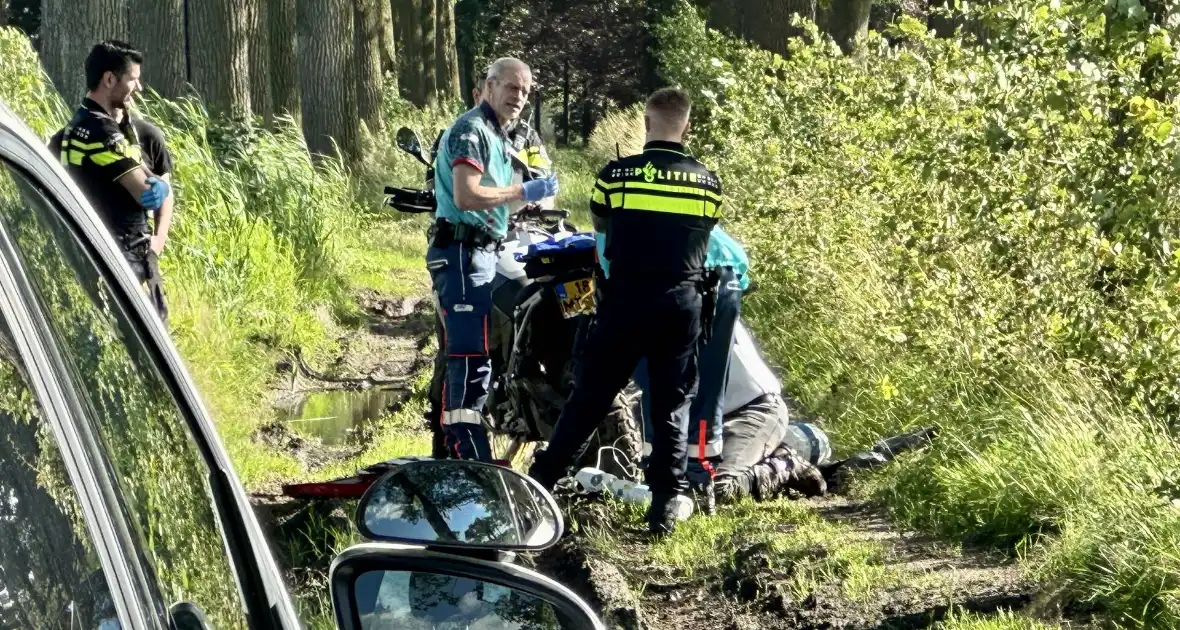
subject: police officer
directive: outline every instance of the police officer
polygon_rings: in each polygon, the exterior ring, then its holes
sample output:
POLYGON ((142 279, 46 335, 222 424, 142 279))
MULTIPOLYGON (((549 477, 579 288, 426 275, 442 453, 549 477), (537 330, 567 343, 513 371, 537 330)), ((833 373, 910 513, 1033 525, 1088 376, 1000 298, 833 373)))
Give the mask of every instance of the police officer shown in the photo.
POLYGON ((447 355, 441 400, 441 431, 447 455, 459 458, 491 461, 492 453, 483 420, 483 408, 489 390, 491 365, 488 349, 488 327, 492 306, 491 295, 499 242, 506 236, 509 203, 522 200, 532 202, 557 194, 558 186, 555 176, 514 184, 507 127, 520 116, 532 88, 531 69, 517 58, 501 58, 490 66, 479 105, 464 114, 443 135, 435 161, 436 221, 432 229, 425 262, 432 278, 435 302, 444 328, 439 350, 447 355))
MULTIPOLYGON (((750 284, 748 258, 743 248, 718 225, 711 231, 705 264, 707 292, 704 318, 708 334, 702 334, 698 354, 700 377, 698 390, 689 411, 687 479, 699 509, 708 514, 713 513, 715 504, 713 479, 723 456, 723 439, 722 420, 735 326, 740 315, 741 297, 750 284)), ((642 361, 633 377, 643 393, 642 400, 644 435, 643 456, 650 456, 652 439, 650 389, 646 363, 642 361)))
MULTIPOLYGON (((533 176, 543 178, 553 175, 552 165, 539 133, 521 117, 509 122, 505 129, 508 138, 509 150, 517 159, 513 163, 514 168, 513 183, 523 184, 527 175, 522 168, 530 170, 533 176)), ((436 355, 431 382, 428 393, 427 421, 432 431, 432 457, 439 459, 448 457, 441 421, 443 409, 442 400, 447 360, 446 353, 441 351, 436 355)), ((474 82, 476 86, 472 90, 473 102, 481 104, 484 77, 480 76, 474 82)), ((436 337, 441 341, 445 335, 441 318, 436 312, 436 337)), ((445 130, 435 138, 430 154, 437 156, 445 130)), ((550 196, 537 202, 543 207, 552 208, 555 198, 550 196)), ((433 187, 434 175, 432 167, 427 174, 428 186, 433 187)), ((518 210, 522 202, 513 202, 507 205, 510 212, 518 210)))
POLYGON ((697 386, 696 346, 701 329, 701 286, 709 234, 716 224, 722 201, 719 178, 686 153, 681 140, 688 127, 691 104, 686 92, 676 89, 662 89, 650 96, 645 109, 647 140, 642 153, 611 162, 600 172, 590 204, 597 226, 606 229, 606 250, 613 272, 604 287, 596 321, 579 362, 575 388, 565 405, 546 450, 538 452, 529 474, 550 489, 565 473, 609 409, 616 394, 625 386, 641 358, 647 358, 651 380, 653 419, 653 450, 645 476, 653 497, 646 518, 652 533, 668 533, 675 527, 677 498, 685 488, 686 434, 689 407, 697 386))
MULTIPOLYGON (((155 239, 148 228, 147 213, 161 211, 171 196, 171 185, 151 171, 145 163, 136 123, 125 113, 129 103, 140 87, 140 67, 143 62, 143 55, 128 44, 115 40, 108 40, 93 47, 85 62, 88 93, 70 122, 50 140, 50 147, 87 197, 119 245, 161 317, 167 318, 160 279, 158 256, 170 217, 170 205, 166 222, 162 212, 157 217, 155 239)), ((171 168, 162 158, 158 158, 158 168, 171 168)))

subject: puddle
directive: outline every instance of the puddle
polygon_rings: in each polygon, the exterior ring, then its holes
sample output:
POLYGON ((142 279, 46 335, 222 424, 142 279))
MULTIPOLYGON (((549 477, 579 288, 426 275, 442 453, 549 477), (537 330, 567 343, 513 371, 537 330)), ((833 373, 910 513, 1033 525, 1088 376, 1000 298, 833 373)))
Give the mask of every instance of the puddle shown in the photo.
POLYGON ((361 431, 388 413, 391 407, 402 399, 402 390, 377 388, 366 390, 335 390, 310 393, 291 406, 277 409, 277 418, 293 431, 303 436, 317 438, 327 445, 346 445, 354 442, 361 431))

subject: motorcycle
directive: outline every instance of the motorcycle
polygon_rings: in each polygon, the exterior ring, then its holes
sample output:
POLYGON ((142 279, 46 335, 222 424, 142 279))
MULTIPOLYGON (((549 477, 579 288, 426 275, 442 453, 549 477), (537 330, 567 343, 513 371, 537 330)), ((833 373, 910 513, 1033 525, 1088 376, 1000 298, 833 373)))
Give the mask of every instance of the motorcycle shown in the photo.
MULTIPOLYGON (((593 234, 581 232, 567 222, 569 210, 544 208, 531 203, 514 211, 509 217, 507 234, 501 245, 493 287, 493 307, 489 336, 493 380, 486 406, 493 435, 502 435, 511 440, 502 459, 512 461, 526 443, 547 441, 574 383, 574 360, 593 320, 601 276, 593 234)), ((614 471, 634 473, 624 462, 637 462, 641 443, 634 415, 637 393, 633 388, 616 399, 614 408, 591 442, 581 464, 603 466, 599 451, 615 449, 623 457, 609 456, 605 466, 614 471)), ((404 127, 396 133, 397 146, 427 167, 426 189, 386 187, 387 204, 398 211, 412 213, 434 212, 433 156, 425 152, 416 132, 404 127)), ((525 181, 542 175, 513 155, 515 169, 525 181)))
POLYGON ((540 551, 557 543, 563 532, 563 520, 552 496, 533 480, 505 467, 472 461, 407 459, 394 462, 390 471, 370 486, 357 505, 355 524, 366 541, 349 548, 333 561, 330 571, 330 590, 339 628, 347 630, 376 629, 471 630, 479 628, 566 630, 602 630, 606 628, 587 604, 564 585, 515 563, 516 551, 540 551))

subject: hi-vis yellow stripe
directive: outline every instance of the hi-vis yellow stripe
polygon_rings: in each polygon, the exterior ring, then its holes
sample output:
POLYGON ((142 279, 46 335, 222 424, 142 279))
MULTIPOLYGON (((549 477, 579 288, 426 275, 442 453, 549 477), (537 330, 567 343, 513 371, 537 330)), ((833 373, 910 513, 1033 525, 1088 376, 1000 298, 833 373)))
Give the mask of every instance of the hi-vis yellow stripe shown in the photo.
POLYGON ((76 139, 70 139, 70 144, 72 147, 86 151, 90 151, 103 148, 104 142, 84 143, 76 139))
POLYGON ((599 188, 595 188, 592 194, 592 202, 597 204, 606 205, 606 198, 604 193, 599 188))
POLYGON ((652 183, 628 181, 622 183, 624 188, 629 190, 632 189, 695 195, 705 196, 717 202, 721 202, 721 196, 709 190, 700 187, 680 186, 652 183))
POLYGON ((106 166, 119 161, 119 160, 124 158, 114 151, 103 151, 90 155, 91 159, 97 166, 106 166))
POLYGON ((610 196, 611 206, 619 209, 658 212, 716 218, 719 212, 718 204, 704 199, 696 200, 637 193, 612 193, 610 196))

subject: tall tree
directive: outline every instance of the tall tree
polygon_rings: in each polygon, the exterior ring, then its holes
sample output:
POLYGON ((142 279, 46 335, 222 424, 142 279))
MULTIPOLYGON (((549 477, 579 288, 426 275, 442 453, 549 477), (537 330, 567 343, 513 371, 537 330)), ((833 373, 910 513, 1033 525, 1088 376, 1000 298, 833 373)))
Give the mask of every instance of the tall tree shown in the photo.
POLYGON ((100 41, 113 38, 123 40, 128 40, 127 5, 125 0, 90 0, 82 3, 77 0, 46 0, 43 9, 41 52, 46 71, 67 103, 73 105, 79 102, 86 90, 85 81, 84 61, 93 45, 100 41))
POLYGON ((237 0, 187 0, 190 25, 190 51, 191 83, 212 113, 228 115, 236 119, 249 117, 251 110, 248 44, 247 34, 248 14, 246 3, 237 0))
POLYGON ((423 71, 421 17, 423 0, 394 0, 396 11, 396 37, 400 47, 400 65, 399 85, 403 96, 412 103, 421 106, 425 104, 425 94, 423 90, 423 71))
POLYGON ((8 8, 8 4, 7 0, 0 0, 0 26, 5 26, 9 23, 8 8))
POLYGON ((299 62, 297 54, 298 36, 296 20, 296 0, 267 0, 267 8, 268 38, 270 58, 270 76, 272 100, 275 113, 284 113, 296 118, 301 115, 300 94, 299 62))
POLYGON ((383 78, 381 63, 381 34, 382 30, 380 4, 387 4, 387 0, 354 0, 354 17, 355 45, 357 60, 355 64, 358 114, 372 133, 380 133, 384 127, 382 112, 383 78))
POLYGON ((355 83, 348 80, 355 76, 350 68, 355 65, 354 14, 353 0, 298 0, 299 62, 302 93, 302 123, 309 150, 315 154, 332 155, 336 152, 332 141, 337 144, 344 159, 352 163, 359 157, 359 142, 357 120, 357 103, 355 83))
POLYGON ((398 72, 397 45, 394 30, 394 18, 393 5, 396 0, 377 0, 378 4, 380 25, 380 35, 381 67, 383 74, 390 75, 396 78, 398 72))
POLYGON ((170 98, 180 97, 186 90, 187 76, 187 61, 185 47, 185 0, 129 0, 129 22, 130 42, 141 50, 145 57, 142 74, 145 85, 170 98))
POLYGON ((872 0, 831 0, 831 7, 827 22, 827 31, 846 54, 850 52, 856 47, 858 41, 867 35, 872 4, 872 0))
POLYGON ((247 30, 251 109, 255 115, 260 116, 269 124, 274 118, 274 107, 272 95, 269 42, 269 20, 267 0, 246 0, 247 10, 247 30))
POLYGON ((440 96, 448 102, 452 102, 460 98, 459 64, 458 60, 456 40, 455 5, 454 0, 437 0, 437 18, 436 51, 438 86, 440 96))
POLYGON ((795 14, 814 22, 817 18, 817 0, 712 0, 709 4, 709 26, 747 40, 763 48, 786 56, 789 38, 802 36, 803 30, 790 25, 795 14))
POLYGON ((421 9, 419 30, 421 39, 421 93, 427 104, 434 104, 437 100, 438 85, 436 36, 437 28, 437 0, 421 0, 421 9))

